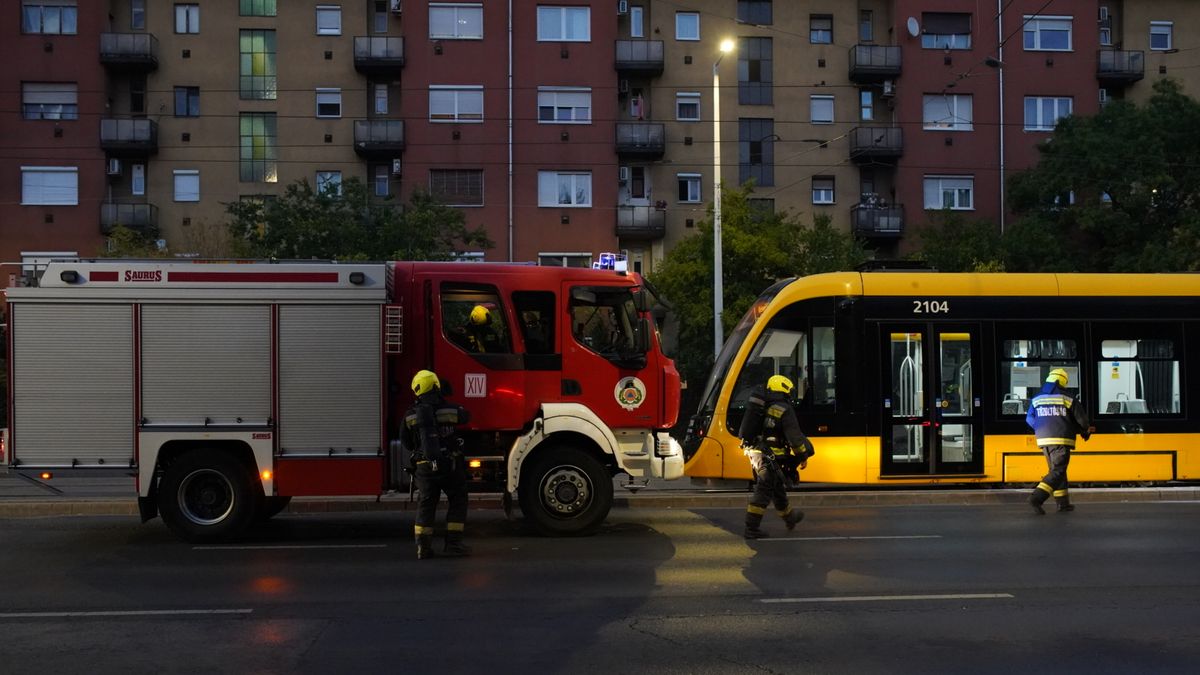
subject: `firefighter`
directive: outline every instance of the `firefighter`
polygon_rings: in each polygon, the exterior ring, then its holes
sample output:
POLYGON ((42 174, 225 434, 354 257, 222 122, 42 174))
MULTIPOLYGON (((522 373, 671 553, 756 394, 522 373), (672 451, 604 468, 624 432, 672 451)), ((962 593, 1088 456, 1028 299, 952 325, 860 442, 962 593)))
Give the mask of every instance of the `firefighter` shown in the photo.
POLYGON ((794 388, 793 382, 782 374, 769 377, 764 391, 751 394, 739 433, 743 441, 744 452, 750 460, 755 476, 754 490, 747 508, 744 535, 745 539, 757 539, 769 536, 760 528, 767 506, 773 501, 789 532, 804 518, 803 511, 791 508, 786 490, 791 478, 784 472, 795 473, 806 467, 808 458, 815 454, 812 444, 802 432, 793 406, 789 397, 794 388))
POLYGON ((465 325, 460 328, 455 340, 470 353, 500 353, 504 351, 501 346, 501 341, 493 322, 492 312, 485 306, 477 303, 472 309, 465 325))
POLYGON ((404 422, 407 442, 411 452, 415 485, 419 491, 418 510, 414 529, 418 559, 435 557, 432 543, 436 511, 441 492, 445 492, 448 501, 444 554, 451 556, 469 556, 470 548, 463 543, 464 529, 468 507, 467 472, 461 439, 456 432, 456 427, 469 421, 467 409, 443 399, 439 379, 431 370, 421 370, 413 377, 411 386, 416 399, 406 412, 404 422))
POLYGON ((1069 502, 1067 471, 1071 451, 1075 444, 1075 435, 1080 434, 1085 442, 1090 438, 1090 423, 1083 405, 1066 394, 1065 388, 1068 383, 1068 374, 1063 368, 1056 368, 1051 370, 1039 394, 1032 399, 1026 420, 1035 433, 1038 446, 1042 450, 1048 465, 1048 472, 1032 491, 1028 501, 1037 515, 1045 515, 1042 505, 1052 494, 1055 499, 1059 513, 1073 511, 1075 507, 1069 502))

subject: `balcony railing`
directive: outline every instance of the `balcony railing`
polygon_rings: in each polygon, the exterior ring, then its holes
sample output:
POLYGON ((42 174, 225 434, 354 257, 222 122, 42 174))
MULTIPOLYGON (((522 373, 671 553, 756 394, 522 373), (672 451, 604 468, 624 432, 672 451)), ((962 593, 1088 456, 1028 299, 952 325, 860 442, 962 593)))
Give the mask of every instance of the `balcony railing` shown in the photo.
POLYGON ((115 68, 127 68, 133 70, 153 70, 158 68, 158 42, 154 35, 145 33, 102 33, 100 37, 100 61, 103 65, 115 68))
POLYGON ((877 203, 866 202, 857 204, 852 207, 852 227, 854 234, 869 238, 898 238, 903 235, 904 223, 903 205, 884 206, 877 203))
POLYGON ((1106 83, 1129 84, 1143 79, 1145 71, 1144 52, 1140 50, 1109 50, 1098 51, 1097 72, 1097 79, 1106 83))
POLYGON ((143 203, 102 203, 100 213, 100 228, 102 233, 107 235, 118 225, 143 232, 150 232, 157 229, 157 207, 151 204, 143 203))
POLYGON ((355 36, 353 43, 353 54, 355 70, 365 73, 383 73, 395 71, 404 68, 404 43, 402 37, 373 36, 355 36))
POLYGON ((102 118, 100 122, 100 143, 101 149, 111 154, 145 154, 157 152, 157 124, 152 120, 144 118, 102 118))
POLYGON ((617 205, 617 212, 616 235, 620 238, 638 240, 650 240, 662 238, 665 234, 666 228, 666 214, 665 210, 649 206, 617 205))
POLYGON ((616 126, 616 152, 621 156, 654 159, 661 158, 665 152, 665 125, 661 123, 639 122, 618 122, 616 126))
POLYGON ((664 71, 664 43, 660 40, 616 40, 615 66, 617 71, 641 73, 658 75, 664 71))
POLYGON ((354 144, 355 150, 360 156, 376 158, 381 157, 389 157, 403 151, 405 146, 404 125, 403 120, 381 119, 362 119, 354 121, 354 144))
POLYGON ((903 153, 902 129, 898 127, 857 127, 851 130, 850 139, 850 145, 851 159, 858 161, 868 161, 899 158, 903 153))
POLYGON ((901 74, 902 58, 900 46, 874 45, 868 45, 858 44, 850 49, 849 60, 849 76, 851 80, 857 82, 896 77, 901 74))

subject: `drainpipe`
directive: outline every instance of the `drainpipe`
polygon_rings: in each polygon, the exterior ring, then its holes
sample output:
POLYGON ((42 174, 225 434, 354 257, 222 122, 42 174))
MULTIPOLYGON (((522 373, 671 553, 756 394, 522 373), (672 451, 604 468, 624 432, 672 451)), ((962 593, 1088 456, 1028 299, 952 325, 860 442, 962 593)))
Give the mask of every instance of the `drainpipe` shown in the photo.
POLYGON ((507 84, 508 105, 507 118, 508 136, 507 140, 508 148, 507 182, 508 200, 507 206, 508 212, 508 262, 514 262, 514 172, 513 85, 513 15, 512 0, 508 0, 507 11, 508 57, 507 84))
POLYGON ((997 59, 1001 65, 997 68, 998 76, 998 89, 999 101, 998 105, 999 151, 999 203, 1000 207, 999 216, 999 225, 1001 237, 1005 230, 1006 211, 1005 150, 1005 129, 1004 106, 1005 100, 1003 43, 1004 45, 1003 24, 1003 0, 997 0, 997 16, 998 48, 997 59))

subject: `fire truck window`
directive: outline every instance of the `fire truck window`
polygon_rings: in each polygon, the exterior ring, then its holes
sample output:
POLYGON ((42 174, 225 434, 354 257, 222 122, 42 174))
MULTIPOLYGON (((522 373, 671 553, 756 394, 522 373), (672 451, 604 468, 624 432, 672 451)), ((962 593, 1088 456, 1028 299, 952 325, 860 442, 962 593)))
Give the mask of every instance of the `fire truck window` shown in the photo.
POLYGON ((513 293, 513 301, 526 353, 531 354, 555 354, 555 328, 554 324, 556 300, 554 292, 542 291, 518 291, 513 293))
POLYGON ((493 353, 512 353, 511 341, 503 307, 498 294, 494 289, 450 288, 443 286, 441 294, 442 326, 445 336, 453 343, 465 351, 476 354, 493 353))
POLYGON ((632 355, 637 348, 636 331, 640 328, 632 294, 629 288, 595 287, 572 289, 571 306, 572 332, 576 341, 611 360, 617 360, 632 355))

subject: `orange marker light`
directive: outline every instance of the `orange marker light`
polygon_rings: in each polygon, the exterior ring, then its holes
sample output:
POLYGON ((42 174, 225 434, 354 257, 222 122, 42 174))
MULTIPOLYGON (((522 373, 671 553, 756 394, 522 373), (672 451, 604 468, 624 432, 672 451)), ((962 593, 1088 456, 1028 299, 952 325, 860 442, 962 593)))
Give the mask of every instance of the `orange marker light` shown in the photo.
POLYGON ((482 461, 477 459, 469 460, 469 467, 473 469, 476 468, 480 468, 482 465, 482 461))
POLYGON ((265 470, 261 472, 261 476, 263 480, 271 480, 272 476, 272 472, 268 470, 265 470))
POLYGON ((49 472, 42 472, 39 477, 43 480, 49 480, 53 478, 53 474, 49 472))

